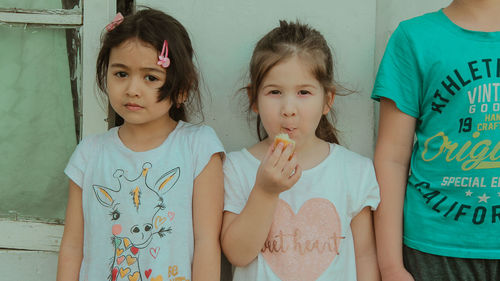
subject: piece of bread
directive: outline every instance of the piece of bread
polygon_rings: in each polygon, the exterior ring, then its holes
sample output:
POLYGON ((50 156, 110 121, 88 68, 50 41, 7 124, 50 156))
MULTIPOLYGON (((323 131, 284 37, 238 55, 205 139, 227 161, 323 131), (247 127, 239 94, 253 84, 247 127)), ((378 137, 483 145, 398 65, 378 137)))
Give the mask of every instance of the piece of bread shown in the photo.
POLYGON ((295 141, 289 138, 288 134, 284 133, 277 135, 274 139, 274 147, 276 148, 277 145, 281 142, 284 144, 283 148, 284 150, 287 146, 288 145, 292 145, 292 149, 295 149, 295 141))

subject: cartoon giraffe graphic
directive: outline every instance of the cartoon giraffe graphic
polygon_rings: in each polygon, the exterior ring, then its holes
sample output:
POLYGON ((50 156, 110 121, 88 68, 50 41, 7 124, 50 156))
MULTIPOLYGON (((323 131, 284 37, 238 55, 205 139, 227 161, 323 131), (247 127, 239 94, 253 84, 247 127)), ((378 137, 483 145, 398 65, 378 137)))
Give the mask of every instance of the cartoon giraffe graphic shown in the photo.
MULTIPOLYGON (((116 170, 113 176, 118 182, 118 189, 112 189, 98 185, 93 185, 95 194, 100 204, 110 210, 110 216, 113 223, 112 230, 112 240, 114 247, 114 252, 113 261, 111 267, 111 273, 107 280, 116 281, 143 281, 139 261, 140 251, 149 245, 155 234, 162 238, 172 229, 159 226, 154 227, 153 220, 159 211, 165 209, 163 197, 176 183, 180 175, 180 171, 179 167, 173 169, 162 175, 156 182, 153 188, 150 188, 147 183, 147 178, 148 172, 152 165, 149 163, 144 163, 141 172, 137 178, 131 180, 124 176, 124 171, 120 169, 116 170)), ((145 274, 149 275, 151 271, 147 270, 145 274)))

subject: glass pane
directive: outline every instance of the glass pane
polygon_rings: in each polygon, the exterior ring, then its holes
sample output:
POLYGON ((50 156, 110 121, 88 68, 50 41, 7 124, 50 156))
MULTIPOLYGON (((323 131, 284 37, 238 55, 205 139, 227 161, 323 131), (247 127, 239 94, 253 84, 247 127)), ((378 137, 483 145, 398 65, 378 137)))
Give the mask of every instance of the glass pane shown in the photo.
MULTIPOLYGON (((45 220, 55 220, 64 218, 64 212, 67 196, 67 179, 62 172, 76 144, 75 122, 70 70, 65 29, 47 29, 0 25, 0 62, 0 84, 3 88, 0 92, 0 172, 0 216, 38 218, 45 220)), ((80 44, 68 44, 74 48, 80 44)))
MULTIPOLYGON (((63 3, 68 1, 66 0, 45 0, 41 1, 27 0, 0 0, 0 8, 7 8, 30 9, 71 9, 75 6, 68 7, 67 5, 63 6, 63 3)), ((79 0, 73 0, 71 1, 79 3, 79 0)))

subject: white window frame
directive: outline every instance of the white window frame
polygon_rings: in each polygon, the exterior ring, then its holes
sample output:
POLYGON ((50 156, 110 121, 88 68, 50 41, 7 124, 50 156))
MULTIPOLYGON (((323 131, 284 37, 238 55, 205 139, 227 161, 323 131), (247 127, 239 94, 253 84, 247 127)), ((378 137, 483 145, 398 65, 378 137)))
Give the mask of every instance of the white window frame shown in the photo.
MULTIPOLYGON (((0 8, 0 22, 10 24, 33 24, 40 25, 44 28, 63 28, 80 27, 81 37, 81 89, 79 89, 81 99, 80 103, 81 109, 81 136, 107 131, 107 124, 105 120, 107 116, 107 109, 105 105, 100 105, 97 98, 96 75, 96 59, 100 44, 100 36, 104 26, 113 18, 116 12, 116 0, 80 0, 81 8, 76 7, 70 10, 62 9, 53 9, 39 10, 0 8)), ((0 220, 0 253, 11 250, 58 252, 63 230, 63 225, 38 222, 13 220, 4 218, 0 220)))

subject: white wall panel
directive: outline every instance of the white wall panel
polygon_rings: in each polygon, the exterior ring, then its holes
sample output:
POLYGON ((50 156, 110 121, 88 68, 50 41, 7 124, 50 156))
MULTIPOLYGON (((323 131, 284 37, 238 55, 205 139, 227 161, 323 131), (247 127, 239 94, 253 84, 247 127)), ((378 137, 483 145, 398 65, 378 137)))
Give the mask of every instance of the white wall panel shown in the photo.
POLYGON ((277 0, 273 1, 257 0, 253 1, 241 0, 213 0, 209 1, 189 0, 178 1, 168 0, 138 0, 137 5, 145 5, 163 10, 178 19, 189 30, 205 82, 212 96, 212 101, 205 104, 205 113, 206 123, 215 129, 228 151, 238 150, 257 142, 254 123, 248 124, 246 114, 242 114, 243 106, 246 97, 246 93, 237 93, 238 89, 245 85, 248 65, 254 45, 263 35, 278 25, 278 19, 293 20, 297 19, 318 29, 327 39, 334 51, 337 79, 345 86, 358 92, 346 97, 339 97, 334 101, 342 142, 351 149, 367 156, 373 156, 373 103, 368 97, 373 83, 374 63, 375 22, 376 0, 325 0, 297 1, 277 0))

